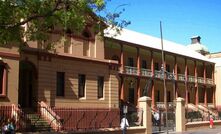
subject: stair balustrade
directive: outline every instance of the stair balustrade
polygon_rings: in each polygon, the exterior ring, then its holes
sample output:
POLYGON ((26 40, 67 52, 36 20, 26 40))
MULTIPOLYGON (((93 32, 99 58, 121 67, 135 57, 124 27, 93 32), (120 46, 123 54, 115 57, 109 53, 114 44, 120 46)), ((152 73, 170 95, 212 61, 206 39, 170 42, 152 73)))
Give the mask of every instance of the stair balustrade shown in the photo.
POLYGON ((62 124, 61 119, 48 105, 42 101, 37 103, 39 104, 39 111, 41 115, 44 119, 48 121, 48 122, 51 126, 52 128, 58 131, 60 131, 62 128, 62 124))

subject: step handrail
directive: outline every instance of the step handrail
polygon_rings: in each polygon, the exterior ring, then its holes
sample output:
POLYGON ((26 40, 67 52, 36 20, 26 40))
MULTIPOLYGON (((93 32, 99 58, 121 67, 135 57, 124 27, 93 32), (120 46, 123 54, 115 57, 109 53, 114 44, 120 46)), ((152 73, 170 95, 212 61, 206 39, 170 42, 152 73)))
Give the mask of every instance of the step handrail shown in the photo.
POLYGON ((18 106, 14 104, 10 105, 12 106, 11 118, 13 119, 15 124, 16 124, 16 129, 27 129, 28 125, 27 124, 27 119, 26 115, 19 106, 18 104, 18 106))
POLYGON ((62 129, 62 125, 61 118, 48 106, 45 102, 41 101, 42 102, 38 102, 38 103, 40 107, 39 106, 39 111, 42 117, 47 120, 50 124, 52 128, 58 131, 60 131, 62 129))

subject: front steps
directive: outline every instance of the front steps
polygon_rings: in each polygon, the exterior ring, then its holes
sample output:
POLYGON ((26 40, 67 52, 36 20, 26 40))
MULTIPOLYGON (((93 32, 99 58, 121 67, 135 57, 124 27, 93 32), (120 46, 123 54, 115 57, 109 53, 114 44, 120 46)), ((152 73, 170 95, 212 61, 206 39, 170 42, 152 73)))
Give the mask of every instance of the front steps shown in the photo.
POLYGON ((25 110, 27 121, 27 125, 29 129, 28 131, 35 132, 44 132, 42 131, 46 132, 53 131, 53 130, 48 122, 41 117, 40 114, 37 113, 33 111, 29 110, 27 110, 29 111, 25 110))

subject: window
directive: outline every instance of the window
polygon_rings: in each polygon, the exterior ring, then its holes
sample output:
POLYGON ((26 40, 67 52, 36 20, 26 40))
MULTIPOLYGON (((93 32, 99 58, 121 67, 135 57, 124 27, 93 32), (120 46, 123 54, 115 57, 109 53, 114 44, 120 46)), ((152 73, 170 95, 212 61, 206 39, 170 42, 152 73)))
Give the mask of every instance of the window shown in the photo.
POLYGON ((142 60, 142 68, 146 69, 147 67, 147 65, 146 60, 142 60))
POLYGON ((129 57, 128 60, 128 66, 129 66, 133 67, 134 65, 133 58, 129 57))
POLYGON ((65 73, 63 72, 57 72, 57 82, 56 95, 59 96, 64 96, 64 92, 65 80, 65 73))
POLYGON ((167 91, 167 102, 171 102, 171 92, 169 91, 167 91))
POLYGON ((157 90, 157 95, 156 99, 157 97, 157 102, 160 102, 160 92, 161 91, 157 90))
POLYGON ((156 62, 154 65, 155 70, 159 70, 159 63, 156 62))
POLYGON ((98 76, 97 83, 98 94, 98 98, 103 98, 103 93, 104 81, 104 77, 102 76, 98 76))
POLYGON ((6 94, 4 93, 6 93, 5 89, 6 91, 6 85, 5 87, 6 83, 5 84, 6 80, 6 70, 5 65, 1 64, 0 65, 0 96, 5 96, 6 94))
POLYGON ((79 74, 78 77, 78 96, 79 98, 84 97, 85 97, 85 75, 83 74, 79 74))
POLYGON ((166 64, 166 71, 169 72, 170 72, 170 65, 166 64))

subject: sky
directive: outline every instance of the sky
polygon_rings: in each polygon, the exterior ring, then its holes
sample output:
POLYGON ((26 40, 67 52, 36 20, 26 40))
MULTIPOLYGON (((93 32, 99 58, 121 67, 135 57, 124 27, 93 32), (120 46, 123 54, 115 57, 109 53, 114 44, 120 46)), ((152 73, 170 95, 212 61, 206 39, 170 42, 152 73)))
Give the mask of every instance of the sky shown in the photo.
POLYGON ((157 37, 160 37, 160 20, 162 23, 162 29, 163 39, 175 42, 180 44, 187 45, 191 43, 190 37, 199 35, 201 38, 201 43, 207 47, 210 53, 221 52, 221 42, 220 44, 221 36, 221 0, 112 0, 108 2, 107 9, 113 12, 118 12, 126 9, 121 16, 121 19, 132 21, 130 25, 125 28, 128 29, 157 37))

